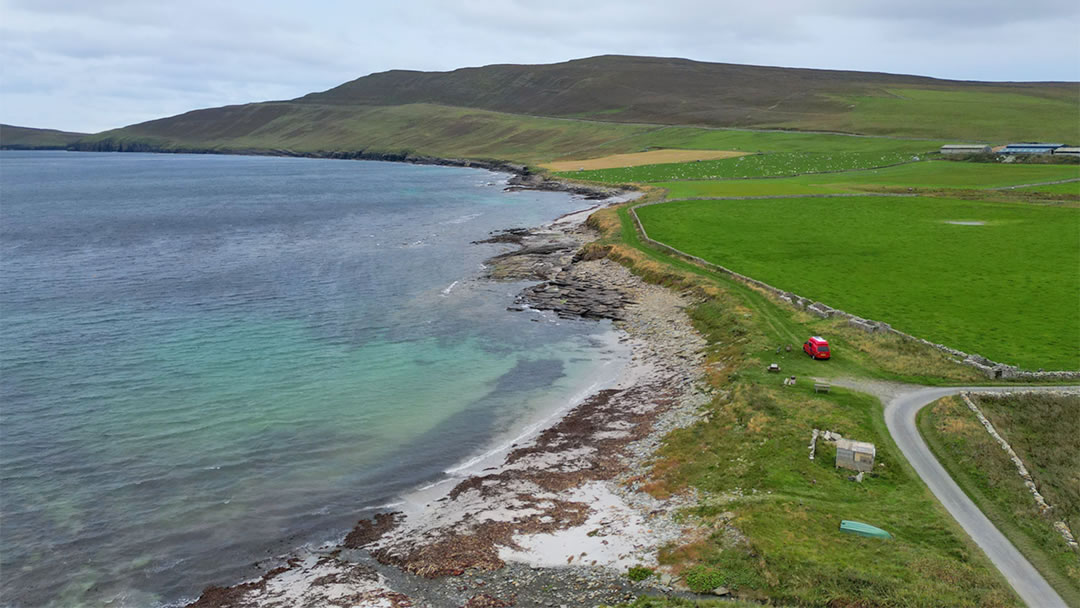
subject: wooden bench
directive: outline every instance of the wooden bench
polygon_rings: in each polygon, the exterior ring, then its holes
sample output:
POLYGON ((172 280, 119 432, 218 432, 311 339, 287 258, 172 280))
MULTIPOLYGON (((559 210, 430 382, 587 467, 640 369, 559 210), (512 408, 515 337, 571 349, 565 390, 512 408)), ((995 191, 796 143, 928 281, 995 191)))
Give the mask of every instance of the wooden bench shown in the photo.
POLYGON ((830 392, 831 385, 827 383, 815 382, 814 385, 814 389, 815 393, 819 392, 823 392, 828 393, 830 392))

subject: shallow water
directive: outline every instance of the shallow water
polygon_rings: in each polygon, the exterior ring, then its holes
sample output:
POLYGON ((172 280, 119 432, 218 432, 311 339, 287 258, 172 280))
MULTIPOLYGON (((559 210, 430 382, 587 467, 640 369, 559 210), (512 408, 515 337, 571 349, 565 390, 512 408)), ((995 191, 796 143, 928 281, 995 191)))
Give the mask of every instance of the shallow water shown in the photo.
POLYGON ((470 470, 462 466, 593 388, 611 382, 627 355, 606 323, 554 321, 550 316, 504 310, 522 285, 479 282, 482 261, 507 246, 469 244, 498 228, 536 225, 588 204, 559 193, 503 193, 500 174, 475 170, 368 162, 252 157, 42 152, 0 153, 0 397, 3 419, 0 441, 0 497, 2 501, 0 604, 20 606, 151 606, 191 599, 208 583, 229 584, 258 573, 267 559, 302 544, 337 538, 373 507, 394 503, 402 492, 470 470))

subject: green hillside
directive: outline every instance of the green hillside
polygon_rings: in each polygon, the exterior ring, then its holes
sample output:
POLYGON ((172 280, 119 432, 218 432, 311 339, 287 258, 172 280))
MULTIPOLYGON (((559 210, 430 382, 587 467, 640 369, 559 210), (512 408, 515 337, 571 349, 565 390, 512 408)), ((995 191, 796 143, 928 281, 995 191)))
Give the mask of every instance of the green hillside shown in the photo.
POLYGON ((537 163, 570 156, 632 151, 637 144, 626 139, 643 135, 656 127, 573 121, 510 115, 496 112, 422 104, 395 106, 324 106, 279 102, 200 110, 85 137, 76 146, 83 150, 244 152, 285 151, 302 154, 314 154, 340 152, 397 155, 411 154, 440 157, 500 159, 537 163))
POLYGON ((0 124, 0 149, 64 149, 79 139, 87 134, 47 129, 40 129, 0 124))
POLYGON ((731 65, 646 57, 603 56, 549 65, 498 65, 436 73, 393 71, 366 76, 329 90, 292 100, 198 110, 82 138, 77 148, 98 150, 281 151, 309 154, 333 152, 501 159, 533 163, 640 151, 657 147, 797 151, 809 144, 818 149, 829 142, 841 150, 932 150, 942 141, 984 141, 993 143, 1039 139, 1080 142, 1078 83, 977 83, 888 74, 731 65), (861 141, 857 138, 796 132, 821 130, 927 140, 916 143, 883 138, 861 141), (749 128, 782 129, 765 140, 749 128))

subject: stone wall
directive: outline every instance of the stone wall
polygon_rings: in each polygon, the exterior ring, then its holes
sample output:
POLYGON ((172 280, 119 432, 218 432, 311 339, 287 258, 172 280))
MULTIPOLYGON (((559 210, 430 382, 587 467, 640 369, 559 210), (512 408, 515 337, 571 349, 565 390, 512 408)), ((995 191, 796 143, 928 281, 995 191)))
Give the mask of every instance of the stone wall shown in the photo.
MULTIPOLYGON (((833 318, 847 319, 848 325, 869 333, 889 333, 913 340, 947 353, 960 363, 977 369, 991 379, 1002 379, 1036 381, 1042 380, 1061 381, 1080 380, 1080 370, 1044 371, 1030 371, 990 360, 977 354, 971 354, 896 330, 887 323, 862 318, 829 306, 777 288, 719 265, 681 251, 649 237, 636 212, 636 208, 675 201, 663 200, 642 203, 631 206, 628 210, 642 239, 657 249, 728 276, 740 282, 763 291, 772 296, 778 301, 799 310, 803 310, 824 319, 833 318)), ((828 194, 728 197, 704 199, 689 198, 677 200, 743 200, 789 198, 815 198, 855 196, 898 197, 915 196, 909 194, 861 193, 857 194, 828 194)))
MULTIPOLYGON (((1017 470, 1017 474, 1021 477, 1032 496, 1041 513, 1047 516, 1053 509, 1039 491, 1032 477, 1023 462, 1010 445, 996 430, 991 422, 971 398, 969 393, 961 393, 962 399, 966 405, 976 416, 986 430, 1008 455, 1017 470)), ((1064 521, 1054 521, 1053 526, 1062 536, 1069 547, 1075 550, 1080 547, 1068 526, 1064 521)), ((1025 393, 1011 392, 1006 394, 981 393, 979 397, 1005 398, 1025 393)), ((1063 394, 1076 395, 1076 392, 1060 391, 1055 391, 1056 394, 1063 394)))

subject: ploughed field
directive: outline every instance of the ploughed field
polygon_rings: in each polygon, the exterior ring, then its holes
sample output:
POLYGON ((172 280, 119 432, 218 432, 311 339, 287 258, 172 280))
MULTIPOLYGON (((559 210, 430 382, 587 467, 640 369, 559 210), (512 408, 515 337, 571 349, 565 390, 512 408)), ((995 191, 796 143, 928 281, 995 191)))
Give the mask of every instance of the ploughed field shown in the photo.
POLYGON ((649 236, 676 248, 781 288, 863 317, 889 322, 902 331, 1028 369, 1077 369, 1080 365, 1080 250, 1080 211, 1075 206, 983 201, 933 197, 840 197, 739 200, 678 201, 639 208, 637 212, 649 236))

